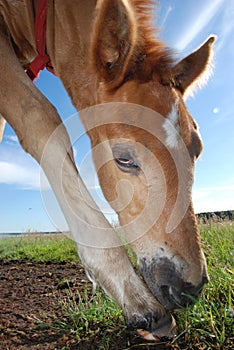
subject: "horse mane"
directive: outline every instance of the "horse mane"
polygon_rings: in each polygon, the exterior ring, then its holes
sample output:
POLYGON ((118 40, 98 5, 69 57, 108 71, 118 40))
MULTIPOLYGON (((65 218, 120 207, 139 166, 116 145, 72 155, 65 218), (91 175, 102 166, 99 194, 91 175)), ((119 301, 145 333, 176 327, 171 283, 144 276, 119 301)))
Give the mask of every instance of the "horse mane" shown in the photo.
POLYGON ((174 63, 173 52, 166 45, 166 44, 159 40, 158 35, 160 31, 155 23, 154 12, 155 6, 158 6, 158 3, 152 0, 131 0, 131 4, 135 14, 137 23, 138 31, 138 38, 136 48, 134 52, 134 61, 136 65, 134 70, 140 79, 144 79, 150 78, 153 71, 159 71, 157 72, 168 70, 174 63))

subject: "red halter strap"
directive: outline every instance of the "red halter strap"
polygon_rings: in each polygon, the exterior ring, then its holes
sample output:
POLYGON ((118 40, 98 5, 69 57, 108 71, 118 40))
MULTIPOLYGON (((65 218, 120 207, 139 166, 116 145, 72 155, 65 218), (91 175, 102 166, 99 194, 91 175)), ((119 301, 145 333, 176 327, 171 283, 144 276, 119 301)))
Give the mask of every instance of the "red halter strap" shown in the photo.
POLYGON ((35 26, 35 37, 36 49, 38 53, 35 59, 31 62, 29 67, 26 71, 31 80, 33 80, 39 76, 39 72, 45 68, 51 72, 56 75, 56 74, 50 60, 50 58, 46 52, 46 24, 47 14, 48 0, 39 0, 36 13, 35 26))

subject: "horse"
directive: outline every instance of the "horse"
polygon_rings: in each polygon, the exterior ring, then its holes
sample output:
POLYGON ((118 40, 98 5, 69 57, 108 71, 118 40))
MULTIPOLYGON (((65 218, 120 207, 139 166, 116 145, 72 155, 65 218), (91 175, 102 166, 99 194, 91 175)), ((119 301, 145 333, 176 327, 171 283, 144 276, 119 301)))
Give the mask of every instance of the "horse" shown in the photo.
POLYGON ((198 228, 193 208, 191 194, 195 161, 201 153, 202 145, 197 125, 185 106, 185 97, 200 85, 210 70, 215 36, 211 36, 193 53, 177 62, 172 53, 158 38, 153 16, 154 1, 148 0, 75 0, 71 1, 55 0, 42 1, 38 0, 0 0, 0 52, 1 56, 0 119, 1 135, 7 121, 15 131, 24 150, 40 164, 50 183, 77 244, 78 253, 88 276, 94 285, 99 284, 107 294, 119 304, 123 311, 128 327, 137 330, 147 340, 156 340, 163 337, 173 337, 176 331, 176 323, 171 312, 194 302, 209 279, 198 228), (105 197, 118 215, 124 237, 137 256, 137 269, 133 268, 120 237, 111 226, 94 202, 83 182, 77 169, 68 133, 56 109, 36 87, 32 81, 32 63, 40 55, 43 67, 50 68, 61 80, 80 116, 91 142, 94 163, 96 167, 100 184, 105 197), (41 31, 34 27, 35 18, 40 19, 37 12, 40 5, 45 18, 41 31), (39 54, 38 43, 42 39, 43 52, 39 54))

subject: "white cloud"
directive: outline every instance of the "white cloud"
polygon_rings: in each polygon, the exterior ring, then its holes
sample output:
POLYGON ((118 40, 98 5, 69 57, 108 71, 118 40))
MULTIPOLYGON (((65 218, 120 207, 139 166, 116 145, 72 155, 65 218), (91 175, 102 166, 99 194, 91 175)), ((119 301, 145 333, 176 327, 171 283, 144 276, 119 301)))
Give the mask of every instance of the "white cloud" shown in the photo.
POLYGON ((218 114, 220 111, 221 110, 217 107, 215 107, 214 109, 213 107, 213 112, 214 114, 218 114))
MULTIPOLYGON (((1 145, 0 150, 0 184, 14 185, 16 188, 24 190, 26 189, 41 190, 40 175, 41 168, 34 159, 25 152, 23 150, 15 138, 12 136, 6 138, 7 140, 1 145)), ((50 184, 43 182, 43 187, 48 188, 50 184)))
POLYGON ((0 183, 9 184, 13 184, 19 186, 24 189, 32 188, 37 189, 39 188, 39 169, 26 167, 22 165, 14 163, 2 161, 0 161, 0 183))
MULTIPOLYGON (((4 141, 1 145, 0 150, 0 184, 14 185, 17 189, 28 190, 42 190, 43 194, 42 193, 43 198, 49 196, 50 186, 46 178, 43 174, 40 167, 35 160, 22 149, 16 137, 8 135, 10 136, 5 136, 4 141)), ((90 151, 88 151, 80 167, 80 174, 90 193, 101 210, 106 215, 112 215, 113 211, 103 196, 92 160, 92 155, 90 151)), ((77 150, 73 149, 76 156, 77 156, 77 150)), ((56 208, 52 210, 56 212, 56 208)), ((56 207, 57 204, 53 206, 56 207)), ((59 214, 60 210, 58 210, 59 214)))
POLYGON ((194 208, 196 213, 215 211, 234 210, 234 185, 228 185, 226 186, 207 187, 205 188, 195 189, 193 192, 193 200, 194 208))
POLYGON ((12 144, 19 143, 18 138, 16 135, 4 135, 3 142, 12 144))
POLYGON ((217 13, 221 7, 221 6, 225 6, 226 1, 224 0, 214 0, 212 1, 207 1, 203 8, 202 9, 198 8, 197 12, 194 13, 194 17, 193 19, 189 18, 189 22, 187 28, 188 28, 181 38, 179 38, 175 45, 180 51, 184 50, 187 46, 204 28, 213 18, 217 13))
POLYGON ((224 6, 223 7, 224 14, 222 20, 220 30, 221 36, 220 34, 219 39, 216 46, 216 50, 218 51, 222 48, 224 43, 228 40, 229 40, 230 54, 233 54, 233 39, 232 39, 234 27, 234 20, 233 22, 234 14, 234 1, 226 1, 224 6))
POLYGON ((165 13, 161 19, 160 23, 160 27, 163 27, 168 18, 169 14, 172 12, 173 8, 172 6, 168 6, 165 13))

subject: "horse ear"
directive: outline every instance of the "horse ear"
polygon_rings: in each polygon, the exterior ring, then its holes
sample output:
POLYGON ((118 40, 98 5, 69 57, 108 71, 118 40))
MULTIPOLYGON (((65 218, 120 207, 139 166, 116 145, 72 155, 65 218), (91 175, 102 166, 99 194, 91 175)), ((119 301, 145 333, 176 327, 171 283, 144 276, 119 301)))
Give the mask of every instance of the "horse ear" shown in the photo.
POLYGON ((92 65, 96 73, 100 79, 115 86, 121 83, 127 73, 128 64, 130 60, 136 41, 136 24, 133 12, 128 0, 98 0, 96 10, 96 14, 92 39, 91 49, 92 65))
POLYGON ((212 64, 213 48, 213 44, 216 40, 216 36, 210 36, 203 45, 194 52, 182 60, 173 67, 171 71, 171 75, 169 79, 172 85, 179 90, 183 95, 191 93, 195 87, 201 87, 208 79, 211 73, 212 64))

